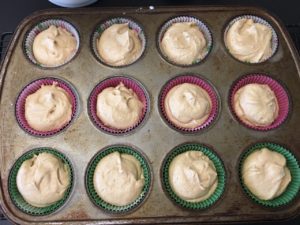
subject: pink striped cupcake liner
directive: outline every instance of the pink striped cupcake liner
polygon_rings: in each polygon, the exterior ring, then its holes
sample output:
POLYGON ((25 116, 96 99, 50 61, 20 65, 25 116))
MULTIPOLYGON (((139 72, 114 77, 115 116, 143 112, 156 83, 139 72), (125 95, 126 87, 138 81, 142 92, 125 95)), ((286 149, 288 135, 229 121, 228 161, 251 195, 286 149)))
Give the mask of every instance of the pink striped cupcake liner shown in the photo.
POLYGON ((51 77, 41 78, 33 81, 23 88, 19 94, 16 101, 15 108, 15 114, 17 121, 19 125, 24 131, 33 136, 40 137, 47 137, 55 135, 65 130, 71 124, 78 112, 78 107, 79 99, 78 95, 73 86, 69 83, 63 80, 57 78, 51 77), (40 89, 42 85, 53 85, 54 82, 59 87, 63 89, 67 92, 71 99, 72 109, 72 116, 69 122, 58 129, 47 131, 38 131, 30 127, 25 117, 25 106, 26 98, 30 95, 34 93, 39 89, 40 89))
POLYGON ((259 23, 268 27, 272 30, 272 37, 271 42, 272 52, 270 56, 264 59, 259 62, 255 63, 249 62, 244 62, 244 63, 252 64, 256 64, 264 62, 270 59, 276 52, 278 48, 279 42, 279 40, 276 32, 269 22, 268 22, 264 19, 260 17, 252 15, 242 15, 237 17, 236 17, 230 21, 226 28, 224 32, 224 43, 230 55, 235 59, 242 62, 244 61, 242 61, 238 59, 234 56, 231 54, 226 45, 226 41, 225 40, 228 29, 236 22, 239 20, 244 19, 252 19, 255 23, 259 23))
POLYGON ((26 34, 25 39, 23 44, 23 48, 25 56, 35 65, 44 68, 56 68, 64 65, 71 61, 76 55, 77 55, 80 44, 80 38, 79 33, 75 27, 70 23, 64 20, 60 19, 49 19, 42 21, 37 24, 26 34), (42 64, 37 61, 34 56, 32 47, 35 37, 41 32, 49 28, 52 24, 53 25, 57 27, 61 27, 63 28, 72 34, 75 38, 77 43, 76 47, 76 51, 71 55, 67 61, 62 64, 53 66, 45 65, 42 64))
POLYGON ((193 75, 180 75, 168 81, 163 87, 160 93, 158 102, 161 116, 167 124, 168 126, 177 131, 184 134, 190 134, 197 133, 204 130, 211 126, 216 119, 218 115, 220 107, 220 104, 217 92, 213 86, 206 80, 199 76, 193 75), (164 103, 168 92, 175 86, 179 85, 184 83, 188 83, 197 85, 203 89, 207 92, 210 98, 212 104, 211 107, 211 111, 208 117, 204 123, 195 128, 186 128, 180 127, 175 124, 169 119, 165 109, 164 103))
POLYGON ((103 64, 109 67, 116 68, 120 68, 129 66, 133 64, 139 60, 143 55, 145 51, 146 45, 146 37, 142 28, 139 24, 131 19, 122 17, 117 17, 105 21, 96 26, 95 30, 92 35, 91 40, 91 46, 92 52, 97 60, 98 61, 103 64), (127 23, 130 29, 134 30, 137 33, 140 40, 142 44, 142 49, 139 56, 136 60, 128 64, 124 65, 117 66, 111 65, 107 63, 103 60, 98 52, 97 47, 97 42, 101 35, 106 29, 115 24, 125 24, 123 23, 127 23))
POLYGON ((157 36, 157 47, 159 52, 163 59, 173 65, 182 67, 186 67, 196 65, 204 61, 204 60, 209 54, 212 48, 213 44, 213 40, 212 35, 209 29, 205 23, 195 17, 189 16, 178 16, 173 18, 172 18, 165 22, 161 27, 157 36), (166 54, 163 51, 161 47, 161 42, 165 33, 169 27, 175 23, 181 23, 183 22, 192 22, 196 24, 202 32, 207 42, 207 47, 206 52, 202 59, 196 61, 191 64, 179 64, 170 60, 166 54))
POLYGON ((234 82, 230 90, 229 97, 229 101, 230 109, 237 121, 246 127, 258 131, 269 131, 277 128, 284 123, 287 119, 290 111, 291 105, 290 98, 286 89, 279 82, 272 78, 268 75, 262 74, 250 74, 242 77, 234 82), (275 95, 278 103, 279 109, 278 116, 272 124, 268 126, 256 126, 247 124, 241 120, 235 112, 234 107, 234 96, 238 90, 248 84, 261 84, 268 85, 275 95))
POLYGON ((88 102, 88 111, 90 118, 93 123, 99 130, 112 135, 118 136, 131 134, 143 125, 145 122, 150 109, 150 99, 148 93, 142 84, 138 81, 133 78, 125 76, 117 76, 113 77, 110 77, 102 81, 98 84, 96 86, 92 91, 89 97, 88 102), (140 100, 144 106, 141 116, 138 122, 134 125, 128 128, 124 129, 118 129, 110 127, 104 124, 97 115, 97 96, 105 89, 109 87, 114 87, 118 86, 121 82, 128 88, 133 90, 140 100))

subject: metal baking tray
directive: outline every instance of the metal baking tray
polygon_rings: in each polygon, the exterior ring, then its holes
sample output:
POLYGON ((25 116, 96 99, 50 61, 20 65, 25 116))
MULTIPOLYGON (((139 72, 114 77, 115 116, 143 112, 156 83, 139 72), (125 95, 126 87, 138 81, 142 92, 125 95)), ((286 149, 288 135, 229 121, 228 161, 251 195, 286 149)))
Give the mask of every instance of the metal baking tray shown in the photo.
POLYGON ((232 222, 285 220, 300 215, 300 203, 299 196, 288 206, 274 210, 264 208, 251 201, 241 188, 237 172, 240 154, 251 144, 265 140, 286 145, 300 160, 300 71, 299 56, 286 29, 280 21, 264 10, 252 7, 196 6, 186 7, 132 8, 91 8, 75 10, 57 9, 37 12, 23 20, 16 31, 1 68, 1 106, 0 110, 1 146, 0 164, 1 184, 1 205, 6 216, 12 221, 22 224, 32 224, 36 223, 53 224, 67 223, 72 224, 101 224, 172 223, 225 223, 232 222), (145 203, 137 210, 130 214, 120 215, 106 214, 94 205, 88 197, 85 188, 85 171, 89 162, 98 151, 106 146, 118 143, 135 145, 144 152, 150 160, 154 178, 151 192, 145 203), (36 217, 24 214, 15 207, 8 194, 7 185, 9 172, 16 159, 30 149, 42 146, 51 147, 59 150, 68 156, 73 163, 75 174, 75 189, 66 205, 55 213, 48 216, 36 217), (211 146, 224 162, 227 175, 226 189, 222 197, 215 205, 205 210, 199 211, 183 210, 172 203, 163 191, 160 178, 160 168, 166 154, 176 146, 185 142, 198 142, 211 146), (81 100, 79 116, 65 132, 49 138, 38 138, 28 135, 18 126, 14 113, 16 98, 21 89, 32 80, 49 76, 56 76, 71 82, 77 89, 81 100), (151 105, 149 117, 144 126, 132 135, 117 137, 100 132, 90 121, 87 110, 87 100, 90 93, 98 82, 110 76, 128 74, 143 83, 150 94, 151 105), (169 79, 177 75, 187 73, 197 73, 212 82, 220 96, 221 108, 218 120, 211 128, 197 135, 184 135, 171 129, 160 116, 158 106, 158 98, 160 90, 169 79), (292 106, 288 120, 278 129, 266 132, 260 132, 247 129, 235 120, 228 107, 228 94, 231 84, 242 75, 257 72, 269 74, 285 84, 291 96, 292 106), (207 24, 213 34, 213 47, 211 53, 203 63, 190 67, 181 67, 173 66, 162 59, 156 47, 156 35, 161 25, 172 16, 185 15, 195 16, 207 24), (119 69, 113 69, 99 63, 94 57, 90 48, 90 39, 95 26, 105 19, 119 16, 131 18, 142 24, 147 38, 147 46, 143 58, 131 66, 119 69), (78 56, 69 63, 56 69, 41 69, 28 61, 23 53, 22 45, 26 32, 39 21, 48 18, 63 18, 74 24, 80 32, 81 40, 78 56), (245 14, 254 14, 265 18, 277 32, 279 39, 279 47, 277 52, 271 59, 264 63, 252 65, 239 62, 229 55, 223 43, 223 31, 231 18, 245 14))

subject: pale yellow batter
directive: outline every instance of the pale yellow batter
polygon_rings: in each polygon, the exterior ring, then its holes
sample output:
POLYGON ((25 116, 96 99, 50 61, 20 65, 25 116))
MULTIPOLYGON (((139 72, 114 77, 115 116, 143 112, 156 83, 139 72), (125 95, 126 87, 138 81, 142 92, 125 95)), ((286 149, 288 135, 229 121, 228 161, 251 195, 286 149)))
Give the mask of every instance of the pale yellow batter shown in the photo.
POLYGON ((133 62, 139 58, 142 52, 142 44, 137 32, 129 28, 128 23, 122 24, 115 24, 106 29, 101 35, 97 43, 97 49, 99 54, 103 61, 110 65, 114 66, 118 66, 127 65, 133 62))
POLYGON ((189 65, 197 61, 203 59, 208 50, 207 47, 207 42, 203 34, 197 25, 197 24, 190 22, 182 22, 180 23, 175 23, 170 26, 166 31, 162 39, 161 43, 161 47, 164 54, 172 61, 178 64, 185 65, 189 65))
POLYGON ((71 120, 72 114, 72 106, 70 97, 67 92, 63 89, 57 86, 57 85, 54 81, 53 85, 44 85, 34 93, 30 95, 26 98, 25 107, 25 117, 30 127, 38 131, 50 131, 62 128, 65 125, 71 120))
POLYGON ((263 148, 252 153, 246 158, 243 164, 242 169, 242 176, 244 183, 247 187, 254 195, 263 200, 270 200, 275 198, 283 193, 287 187, 291 180, 291 175, 289 170, 286 164, 286 160, 284 156, 279 153, 270 150, 266 148, 263 148))
POLYGON ((33 54, 36 60, 40 63, 47 66, 57 66, 65 63, 75 54, 76 50, 77 42, 74 36, 69 32, 62 27, 58 27, 51 25, 49 28, 43 31, 36 36, 33 42, 33 54))
POLYGON ((114 87, 110 87, 103 90, 97 97, 97 115, 102 122, 106 125, 113 128, 120 129, 124 129, 129 128, 137 124, 142 114, 144 106, 132 89, 126 88, 122 82, 118 86, 114 87))
POLYGON ((182 199, 191 202, 197 202, 202 201, 209 198, 214 192, 217 186, 218 182, 217 173, 214 165, 212 161, 206 156, 202 152, 196 151, 187 151, 176 156, 172 161, 169 168, 169 180, 172 190, 182 199))
POLYGON ((70 183, 67 165, 65 164, 59 159, 52 154, 48 153, 41 153, 34 156, 34 157, 23 162, 18 172, 16 180, 18 189, 21 194, 26 201, 30 204, 37 207, 45 207, 50 205, 58 201, 63 198, 64 194, 70 183))
POLYGON ((272 42, 271 44, 272 36, 272 32, 271 28, 265 25, 259 23, 255 23, 252 19, 241 19, 237 21, 230 27, 225 35, 225 43, 230 53, 236 58, 240 60, 245 62, 256 63, 260 62, 266 59, 271 56, 272 52, 272 42))
POLYGON ((277 118, 279 109, 277 99, 274 93, 268 85, 258 84, 248 84, 238 90, 234 96, 234 109, 237 115, 241 120, 247 124, 257 126, 267 126, 272 124, 277 118))
POLYGON ((100 198, 109 203, 118 206, 123 206, 129 204, 139 197, 141 193, 145 183, 142 168, 139 161, 133 156, 128 154, 121 154, 118 152, 114 152, 101 159, 96 168, 93 179, 95 189, 100 198))
POLYGON ((207 92, 203 89, 197 85, 188 83, 185 83, 175 86, 167 93, 164 104, 166 113, 169 119, 176 125, 180 127, 189 128, 193 128, 197 127, 205 122, 209 115, 211 111, 211 101, 209 96, 207 92))

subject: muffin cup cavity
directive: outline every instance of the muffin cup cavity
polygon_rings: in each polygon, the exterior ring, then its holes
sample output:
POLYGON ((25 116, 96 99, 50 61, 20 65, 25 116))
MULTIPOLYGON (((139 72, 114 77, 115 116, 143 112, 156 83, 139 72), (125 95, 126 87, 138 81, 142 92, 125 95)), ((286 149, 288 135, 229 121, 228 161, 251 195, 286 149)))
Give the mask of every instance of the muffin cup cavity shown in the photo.
POLYGON ((265 62, 275 55, 276 52, 278 48, 279 42, 279 40, 276 32, 269 22, 268 22, 264 19, 260 17, 252 15, 243 15, 236 17, 229 22, 225 29, 223 37, 224 39, 224 44, 229 54, 235 59, 241 62, 249 64, 257 64, 265 62), (258 62, 254 62, 242 61, 235 57, 235 56, 231 54, 227 46, 226 45, 226 41, 225 41, 227 34, 228 31, 233 24, 242 19, 251 19, 256 23, 258 23, 266 26, 271 29, 272 33, 271 45, 272 51, 271 55, 268 57, 258 62))
POLYGON ((75 27, 75 26, 68 22, 64 20, 60 19, 49 19, 42 21, 37 24, 26 34, 23 45, 23 49, 26 56, 33 64, 42 68, 49 69, 53 68, 57 68, 66 64, 70 62, 77 54, 79 49, 80 43, 80 38, 79 33, 75 27), (49 28, 52 24, 53 25, 57 27, 61 27, 63 28, 73 35, 73 36, 76 40, 76 49, 75 51, 63 64, 51 66, 40 63, 35 59, 33 52, 33 43, 36 36, 41 32, 49 28))
POLYGON ((120 144, 116 145, 113 145, 106 147, 100 151, 93 157, 88 166, 86 171, 85 180, 86 190, 89 197, 92 202, 98 207, 102 210, 107 213, 118 214, 123 214, 130 213, 140 207, 147 198, 150 192, 152 184, 152 174, 149 162, 145 155, 139 151, 130 146, 120 144), (95 189, 93 181, 94 173, 97 166, 101 159, 114 152, 118 152, 122 154, 128 154, 134 156, 140 163, 143 170, 144 180, 145 180, 145 184, 139 196, 136 200, 129 204, 123 206, 119 206, 113 205, 107 202, 100 198, 95 189))
POLYGON ((182 67, 186 67, 193 66, 199 64, 204 61, 209 54, 213 46, 213 40, 212 35, 207 25, 200 20, 194 17, 190 16, 178 16, 173 18, 172 18, 165 22, 161 27, 158 33, 157 38, 157 48, 162 58, 169 63, 176 66, 182 67), (163 38, 165 33, 168 29, 170 27, 174 24, 177 23, 182 23, 185 22, 190 22, 195 23, 203 34, 205 39, 207 42, 206 51, 203 57, 199 60, 195 61, 191 64, 181 64, 174 62, 170 59, 168 57, 164 52, 161 46, 161 42, 163 38))
POLYGON ((287 119, 291 108, 291 104, 289 96, 287 91, 279 82, 272 78, 268 75, 262 74, 250 74, 242 77, 235 81, 231 87, 229 97, 229 101, 230 109, 233 115, 239 123, 250 129, 258 131, 269 131, 277 128, 281 126, 287 119), (241 88, 249 84, 261 84, 268 85, 275 95, 277 100, 279 109, 277 118, 275 120, 271 125, 267 126, 258 126, 247 124, 241 120, 235 112, 234 107, 234 97, 237 91, 241 88))
POLYGON ((262 143, 257 143, 251 146, 243 152, 240 158, 239 167, 239 172, 238 170, 240 182, 245 193, 249 197, 256 203, 265 207, 270 208, 274 208, 283 207, 291 203, 295 199, 298 194, 300 187, 300 169, 298 161, 291 151, 284 147, 278 144, 269 142, 260 142, 262 143), (288 169, 289 169, 292 177, 291 181, 284 192, 279 196, 271 200, 262 200, 255 196, 247 187, 243 182, 242 173, 242 167, 245 160, 250 154, 262 148, 267 148, 284 156, 286 160, 288 169))
POLYGON ((194 75, 180 75, 168 81, 163 87, 160 93, 158 102, 159 106, 160 114, 169 127, 183 134, 194 134, 204 130, 210 127, 216 119, 219 113, 220 105, 218 95, 214 87, 206 80, 198 76, 194 75), (167 95, 170 90, 175 86, 179 85, 184 83, 188 83, 197 85, 203 89, 207 92, 210 98, 211 102, 211 111, 206 121, 195 128, 186 128, 180 127, 175 124, 169 119, 165 109, 164 103, 167 95))
POLYGON ((112 135, 118 136, 131 134, 141 127, 145 122, 149 113, 150 107, 150 99, 148 93, 142 84, 138 81, 133 78, 128 77, 124 76, 114 76, 116 77, 111 77, 104 80, 97 84, 90 94, 88 101, 88 112, 90 119, 93 123, 99 130, 112 135), (110 127, 104 124, 97 115, 97 96, 105 89, 109 87, 114 87, 118 86, 122 82, 126 88, 132 89, 142 103, 143 105, 143 110, 141 116, 136 124, 128 128, 124 129, 118 129, 110 127))
POLYGON ((72 165, 69 159, 65 155, 58 151, 54 149, 46 147, 42 147, 40 148, 36 148, 29 151, 25 153, 20 157, 16 161, 10 171, 8 182, 8 191, 11 199, 14 205, 20 210, 24 213, 28 214, 32 216, 43 216, 51 214, 55 212, 60 209, 64 205, 65 205, 71 194, 73 189, 74 183, 74 174, 72 165), (31 158, 35 155, 41 154, 39 153, 48 153, 52 154, 63 161, 67 166, 69 174, 69 178, 70 182, 69 186, 65 192, 63 198, 49 206, 45 207, 36 207, 31 205, 25 201, 18 189, 17 184, 17 180, 16 182, 18 172, 23 162, 31 158))
POLYGON ((226 174, 225 169, 223 163, 219 157, 208 147, 202 144, 196 143, 185 143, 176 147, 169 152, 165 158, 162 165, 161 170, 161 180, 163 188, 168 197, 177 205, 183 208, 191 210, 202 210, 212 206, 214 204, 221 198, 225 189, 226 181, 226 174), (205 200, 197 202, 189 202, 180 198, 172 189, 169 180, 169 168, 172 161, 176 156, 187 151, 197 151, 201 152, 210 159, 213 163, 216 169, 218 180, 218 184, 216 189, 210 197, 205 200))
POLYGON ((104 65, 113 68, 121 68, 129 66, 133 64, 139 60, 143 55, 145 51, 146 45, 146 37, 141 25, 131 19, 122 17, 116 17, 118 18, 113 18, 105 21, 96 26, 96 27, 91 37, 91 49, 93 54, 97 60, 98 61, 104 65), (105 61, 100 55, 97 49, 97 42, 99 39, 102 33, 108 28, 115 24, 128 24, 129 28, 135 31, 138 35, 139 39, 140 39, 142 48, 139 56, 132 62, 128 64, 116 66, 117 65, 112 65, 106 62, 105 61))
POLYGON ((24 87, 18 96, 16 101, 15 108, 15 115, 18 123, 21 128, 27 133, 33 136, 38 137, 47 137, 52 136, 58 134, 63 131, 68 127, 69 127, 72 122, 78 113, 79 103, 79 98, 77 93, 72 85, 66 81, 57 78, 51 77, 41 78, 33 81, 24 87), (47 131, 38 131, 32 128, 28 123, 25 117, 25 108, 26 98, 30 95, 34 93, 41 88, 42 85, 52 85, 55 83, 59 87, 66 91, 69 96, 71 100, 72 110, 72 114, 71 118, 69 122, 58 129, 47 131))

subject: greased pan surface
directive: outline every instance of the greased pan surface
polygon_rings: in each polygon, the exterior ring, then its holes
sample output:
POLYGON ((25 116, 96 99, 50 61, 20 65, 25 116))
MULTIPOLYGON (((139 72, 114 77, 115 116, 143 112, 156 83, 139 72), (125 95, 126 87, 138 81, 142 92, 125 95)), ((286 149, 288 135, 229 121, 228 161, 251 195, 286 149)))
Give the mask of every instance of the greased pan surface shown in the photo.
POLYGON ((300 160, 300 81, 299 58, 286 30, 280 22, 268 13, 258 8, 244 7, 210 7, 194 6, 192 7, 162 7, 151 10, 147 8, 97 8, 74 10, 61 9, 38 12, 25 19, 17 29, 1 69, 1 106, 0 111, 1 125, 1 205, 8 218, 19 224, 43 223, 48 224, 60 223, 81 224, 91 223, 104 224, 160 223, 219 222, 266 221, 287 219, 300 214, 299 195, 292 203, 285 207, 271 210, 255 204, 243 191, 239 182, 238 167, 240 155, 248 146, 260 141, 270 141, 287 146, 300 160), (153 173, 153 183, 149 197, 135 212, 123 215, 113 215, 105 213, 95 206, 88 197, 85 187, 85 173, 89 162, 97 152, 105 147, 114 144, 128 144, 142 150, 149 160, 153 173), (60 210, 48 216, 36 217, 24 214, 15 207, 8 194, 7 185, 10 170, 14 162, 25 152, 36 147, 49 147, 57 149, 66 155, 73 163, 75 180, 74 190, 69 200, 60 210), (161 183, 160 169, 165 156, 173 147, 186 142, 198 142, 210 146, 222 160, 225 166, 227 178, 225 191, 219 201, 211 207, 202 211, 183 210, 171 202, 164 192, 161 183), (47 138, 39 138, 28 135, 19 127, 15 115, 15 102, 21 89, 32 81, 42 77, 56 77, 61 78, 73 84, 78 92, 80 101, 78 115, 68 129, 57 135, 47 138), (150 96, 150 113, 143 127, 130 135, 122 136, 112 136, 99 131, 90 120, 87 109, 87 100, 95 85, 106 78, 115 75, 128 75, 140 81, 148 91, 150 96), (210 81, 219 94, 221 106, 217 121, 208 129, 196 135, 184 135, 171 129, 160 116, 158 105, 158 99, 161 88, 170 79, 179 74, 197 74, 210 81), (266 132, 260 132, 247 129, 236 121, 229 109, 228 96, 230 88, 234 81, 243 75, 252 73, 261 73, 268 74, 282 82, 290 94, 292 107, 287 121, 277 129, 266 132), (157 33, 164 22, 177 15, 185 15, 197 17, 209 27, 213 37, 213 47, 205 61, 192 67, 180 67, 169 64, 159 54, 156 41, 157 33), (107 67, 96 60, 90 48, 90 39, 96 25, 100 22, 113 17, 128 17, 142 25, 147 39, 147 44, 145 52, 141 59, 133 65, 119 69, 107 67), (22 48, 25 35, 31 27, 40 21, 49 18, 60 18, 71 22, 79 31, 81 40, 78 54, 70 63, 55 69, 43 69, 32 64, 25 56, 22 48), (234 59, 226 50, 223 40, 223 32, 229 21, 237 15, 253 14, 264 18, 270 23, 278 34, 279 42, 278 50, 271 59, 263 63, 254 65, 242 63, 234 59))

